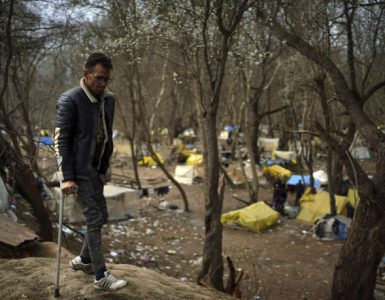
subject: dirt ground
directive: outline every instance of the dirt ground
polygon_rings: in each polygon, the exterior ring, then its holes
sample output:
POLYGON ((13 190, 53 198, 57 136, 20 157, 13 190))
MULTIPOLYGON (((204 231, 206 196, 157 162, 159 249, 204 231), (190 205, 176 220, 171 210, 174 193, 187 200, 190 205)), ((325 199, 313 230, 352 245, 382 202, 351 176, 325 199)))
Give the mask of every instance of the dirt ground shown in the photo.
MULTIPOLYGON (((223 254, 233 260, 235 267, 244 271, 241 289, 243 299, 254 299, 257 294, 264 299, 328 299, 334 267, 342 242, 336 241, 328 242, 315 240, 312 236, 311 229, 312 225, 284 217, 281 217, 278 225, 258 233, 243 229, 223 228, 223 254)), ((148 268, 185 281, 195 281, 201 264, 204 235, 203 219, 204 215, 203 184, 184 186, 187 193, 191 212, 183 212, 183 203, 176 188, 171 188, 170 193, 163 196, 151 196, 147 198, 133 197, 132 202, 132 215, 136 218, 108 224, 103 230, 105 254, 109 262, 131 264, 148 268), (163 201, 176 205, 181 209, 175 210, 159 210, 159 203, 163 201)), ((227 188, 222 211, 226 212, 246 206, 231 196, 235 193, 240 197, 247 200, 245 189, 231 190, 227 188)), ((159 169, 140 168, 141 177, 149 179, 164 177, 159 169)), ((268 185, 260 190, 260 199, 269 200, 273 192, 268 185)), ((132 177, 132 172, 124 168, 114 168, 113 173, 132 177)), ((289 201, 293 201, 293 195, 289 195, 289 201)))
MULTIPOLYGON (((248 230, 223 227, 223 254, 230 257, 239 271, 243 270, 244 274, 241 284, 242 299, 273 299, 329 299, 334 267, 343 242, 339 241, 318 241, 312 237, 311 224, 281 216, 278 225, 257 233, 248 230)), ((191 212, 183 212, 183 203, 177 189, 173 186, 168 194, 162 196, 152 195, 144 199, 134 195, 130 201, 130 213, 133 218, 117 222, 108 223, 103 229, 104 250, 108 263, 130 264, 150 269, 184 281, 195 282, 201 264, 204 235, 204 212, 203 183, 184 187, 189 201, 191 212), (161 202, 176 205, 179 209, 172 210, 159 207, 161 202)), ((115 158, 112 170, 112 182, 126 186, 134 175, 128 158, 115 158)), ((227 187, 223 207, 223 213, 246 206, 232 195, 237 194, 239 198, 248 199, 245 187, 233 190, 227 187)), ((160 169, 142 167, 139 174, 144 180, 144 185, 149 187, 155 182, 161 185, 171 185, 165 178, 160 169)), ((81 237, 68 229, 65 235, 64 246, 76 255, 81 246, 81 237)), ((273 193, 270 184, 261 188, 259 196, 260 200, 268 201, 273 193)), ((294 195, 289 194, 288 202, 292 204, 294 195)), ((72 225, 74 229, 81 231, 84 227, 72 225)), ((225 264, 226 275, 228 269, 225 264)))

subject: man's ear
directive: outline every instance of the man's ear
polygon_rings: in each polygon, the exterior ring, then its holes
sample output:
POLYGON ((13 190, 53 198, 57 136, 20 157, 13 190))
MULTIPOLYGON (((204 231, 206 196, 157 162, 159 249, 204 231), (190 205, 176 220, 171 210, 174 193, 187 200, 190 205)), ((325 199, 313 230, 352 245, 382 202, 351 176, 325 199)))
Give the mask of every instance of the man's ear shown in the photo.
POLYGON ((83 75, 85 78, 88 73, 88 70, 86 69, 84 69, 83 74, 83 75))

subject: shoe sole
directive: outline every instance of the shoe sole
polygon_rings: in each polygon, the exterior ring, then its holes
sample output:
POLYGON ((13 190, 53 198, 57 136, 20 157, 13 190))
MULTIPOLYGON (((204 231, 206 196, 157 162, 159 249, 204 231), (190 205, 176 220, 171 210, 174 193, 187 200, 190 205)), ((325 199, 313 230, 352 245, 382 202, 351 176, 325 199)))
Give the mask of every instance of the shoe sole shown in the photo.
POLYGON ((92 271, 88 271, 82 268, 80 268, 73 264, 71 260, 69 263, 69 266, 75 271, 81 271, 85 273, 85 274, 92 275, 94 274, 93 269, 92 271))

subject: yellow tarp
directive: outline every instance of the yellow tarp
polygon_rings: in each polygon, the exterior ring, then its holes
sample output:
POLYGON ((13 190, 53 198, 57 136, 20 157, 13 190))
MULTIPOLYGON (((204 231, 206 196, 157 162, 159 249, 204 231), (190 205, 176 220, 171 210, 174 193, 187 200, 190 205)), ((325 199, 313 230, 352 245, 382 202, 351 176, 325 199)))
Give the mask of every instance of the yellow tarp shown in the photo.
POLYGON ((198 166, 202 165, 203 161, 203 155, 199 154, 190 154, 187 159, 185 164, 189 166, 198 166))
POLYGON ((270 177, 274 179, 279 179, 285 181, 287 181, 291 176, 291 171, 282 167, 278 165, 274 165, 272 166, 265 166, 263 169, 263 175, 270 177))
POLYGON ((355 209, 358 204, 360 200, 358 193, 358 191, 354 189, 350 188, 349 187, 347 198, 347 202, 350 203, 355 209))
MULTIPOLYGON (((150 167, 157 166, 157 164, 153 159, 151 156, 145 156, 145 157, 137 163, 141 166, 145 166, 150 167)), ((156 153, 157 158, 159 159, 161 163, 164 163, 164 161, 162 157, 159 153, 156 153)))
MULTIPOLYGON (((300 201, 301 205, 301 209, 299 215, 298 213, 297 219, 313 223, 318 219, 322 218, 326 214, 330 213, 330 200, 328 192, 323 192, 315 194, 311 194, 308 189, 307 189, 300 201)), ((336 202, 336 206, 337 214, 341 214, 345 208, 347 203, 347 197, 343 196, 335 195, 336 202)))
POLYGON ((254 204, 248 206, 242 209, 223 214, 221 217, 222 224, 227 225, 239 224, 244 227, 251 229, 258 232, 264 228, 271 226, 277 223, 279 217, 279 213, 274 210, 266 204, 261 201, 254 204))

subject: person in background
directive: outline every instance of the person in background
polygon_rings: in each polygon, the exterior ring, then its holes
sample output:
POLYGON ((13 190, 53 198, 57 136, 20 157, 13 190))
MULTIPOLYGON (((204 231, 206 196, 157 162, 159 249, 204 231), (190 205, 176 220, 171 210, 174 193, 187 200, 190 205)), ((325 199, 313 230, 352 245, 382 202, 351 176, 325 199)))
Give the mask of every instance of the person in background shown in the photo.
POLYGON ((295 187, 295 192, 296 196, 295 201, 295 206, 298 207, 299 207, 300 203, 299 202, 305 190, 305 187, 301 180, 299 180, 295 187))
POLYGON ((113 148, 112 137, 112 127, 114 115, 115 103, 114 96, 106 88, 110 80, 110 74, 113 67, 110 58, 101 53, 92 53, 85 62, 84 76, 80 81, 80 86, 71 89, 62 94, 57 103, 57 113, 55 135, 55 151, 57 156, 59 172, 62 181, 61 188, 64 194, 76 193, 78 202, 86 219, 87 230, 82 249, 80 255, 71 260, 69 264, 74 271, 80 270, 88 274, 95 274, 94 284, 95 289, 111 291, 119 290, 128 284, 125 280, 115 278, 106 267, 102 246, 101 228, 107 222, 108 216, 106 202, 103 193, 104 185, 113 148))

